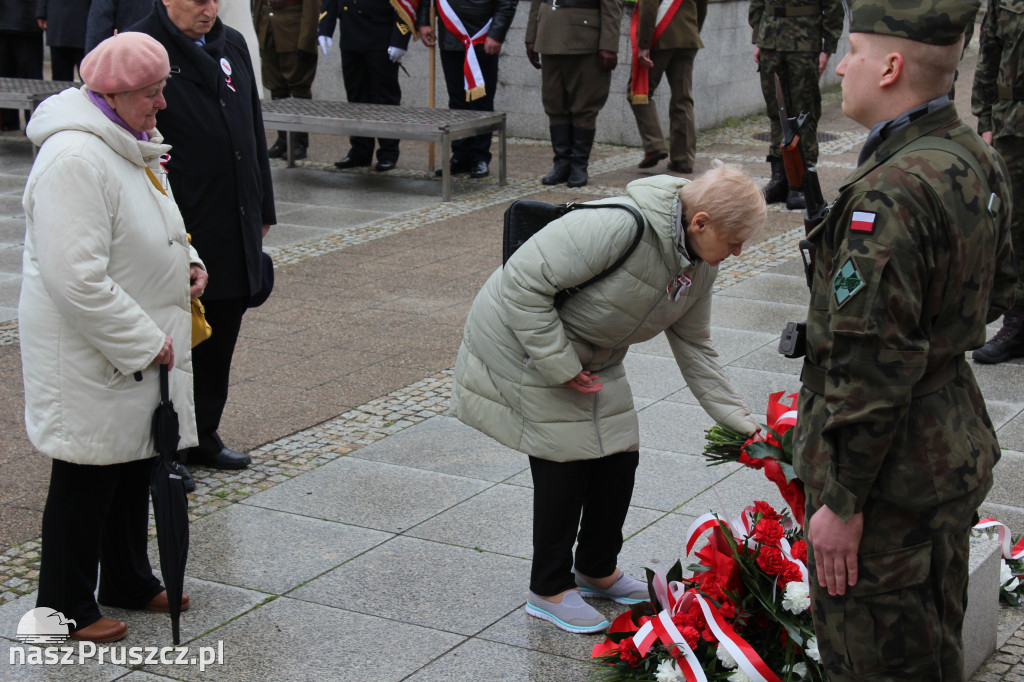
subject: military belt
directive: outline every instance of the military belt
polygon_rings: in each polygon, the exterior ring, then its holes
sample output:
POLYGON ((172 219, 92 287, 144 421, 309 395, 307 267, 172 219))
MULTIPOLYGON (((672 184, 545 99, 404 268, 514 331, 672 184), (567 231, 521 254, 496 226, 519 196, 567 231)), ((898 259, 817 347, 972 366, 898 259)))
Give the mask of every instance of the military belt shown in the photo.
POLYGON ((263 5, 268 8, 273 9, 280 9, 303 6, 303 0, 263 0, 263 5))
MULTIPOLYGON (((964 357, 960 356, 943 367, 926 375, 912 387, 911 398, 919 398, 935 393, 957 378, 960 374, 965 372, 967 368, 964 357)), ((800 377, 802 384, 809 390, 820 395, 825 395, 826 373, 824 369, 811 363, 805 359, 800 377)))
POLYGON ((549 4, 554 8, 558 8, 562 7, 569 8, 594 9, 600 9, 600 0, 542 0, 545 4, 549 4))
POLYGON ((768 14, 777 17, 788 17, 809 16, 820 15, 822 10, 820 6, 804 6, 798 7, 776 6, 768 6, 768 14))
POLYGON ((1020 101, 1024 101, 1024 86, 1005 86, 1001 85, 997 87, 997 92, 999 99, 1020 101))

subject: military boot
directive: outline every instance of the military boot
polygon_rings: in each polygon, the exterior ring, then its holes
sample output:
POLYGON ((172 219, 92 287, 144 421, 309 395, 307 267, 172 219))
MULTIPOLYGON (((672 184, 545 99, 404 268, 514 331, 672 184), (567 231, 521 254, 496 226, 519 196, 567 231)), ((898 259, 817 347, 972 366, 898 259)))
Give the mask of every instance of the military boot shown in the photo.
POLYGON ((540 180, 545 185, 556 185, 566 182, 570 173, 570 159, 572 144, 572 126, 568 124, 550 125, 551 142, 554 153, 553 169, 540 180))
POLYGON ((975 362, 986 364, 998 364, 1013 358, 1024 356, 1024 304, 1017 303, 1003 316, 1003 325, 996 335, 983 346, 972 353, 972 357, 975 362))
POLYGON ((790 210, 806 209, 806 200, 803 191, 797 190, 790 188, 786 200, 786 208, 790 210))
POLYGON ((567 182, 568 188, 581 187, 587 184, 589 159, 597 129, 574 128, 572 134, 572 150, 570 162, 570 172, 567 182))
POLYGON ((789 195, 789 186, 785 171, 783 162, 781 158, 768 157, 768 160, 771 165, 771 178, 769 182, 763 189, 765 199, 767 204, 780 203, 787 200, 789 195))
POLYGON ((309 134, 304 132, 300 133, 295 133, 293 140, 293 153, 295 159, 303 159, 307 158, 307 155, 309 143, 309 134))
POLYGON ((284 157, 287 151, 287 146, 286 133, 282 131, 278 131, 278 136, 275 142, 268 150, 268 157, 272 159, 284 157))

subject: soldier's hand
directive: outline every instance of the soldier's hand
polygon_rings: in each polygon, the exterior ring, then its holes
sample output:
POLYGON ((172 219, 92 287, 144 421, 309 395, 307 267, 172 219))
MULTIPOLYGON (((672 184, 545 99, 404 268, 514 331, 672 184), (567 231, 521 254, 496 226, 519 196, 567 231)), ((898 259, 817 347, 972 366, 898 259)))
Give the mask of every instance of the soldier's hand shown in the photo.
POLYGON ((811 518, 808 524, 808 540, 813 550, 816 572, 819 585, 827 590, 831 596, 844 595, 847 587, 856 585, 858 578, 858 552, 863 530, 863 513, 854 514, 846 523, 827 506, 822 506, 811 518))
POLYGON ((537 69, 541 69, 541 60, 539 55, 535 52, 534 47, 534 43, 525 43, 526 52, 527 56, 530 63, 537 69))
POLYGON ((993 144, 993 138, 994 140, 993 131, 987 131, 981 134, 982 139, 990 146, 993 144))
POLYGON ((759 66, 760 48, 756 45, 754 48, 754 53, 753 53, 755 64, 759 66))
POLYGON ((606 50, 599 50, 598 57, 599 68, 603 71, 612 71, 617 65, 617 53, 606 50))
POLYGON ((830 54, 822 51, 819 55, 819 79, 821 78, 827 67, 830 58, 830 54))
POLYGON ((318 38, 319 45, 324 55, 328 55, 330 52, 330 47, 333 46, 333 39, 329 36, 324 35, 320 35, 318 38))
POLYGON ((650 49, 639 49, 638 52, 637 58, 640 64, 649 69, 653 67, 653 62, 650 58, 650 49))
POLYGON ((421 26, 419 29, 419 34, 425 46, 433 48, 436 44, 436 39, 432 29, 428 26, 421 26))

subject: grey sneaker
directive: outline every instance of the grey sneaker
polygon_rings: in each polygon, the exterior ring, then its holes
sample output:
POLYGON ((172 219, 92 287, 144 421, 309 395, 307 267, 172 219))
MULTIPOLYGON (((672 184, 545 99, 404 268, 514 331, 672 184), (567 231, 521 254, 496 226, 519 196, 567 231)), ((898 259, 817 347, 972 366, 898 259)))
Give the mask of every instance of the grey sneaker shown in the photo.
POLYGON ((610 599, 620 604, 627 605, 648 601, 650 597, 647 584, 632 578, 622 571, 612 586, 606 589, 602 589, 589 582, 574 571, 575 579, 581 594, 585 598, 591 598, 610 599))
POLYGON ((554 603, 539 597, 530 590, 525 608, 528 614, 547 621, 564 630, 572 633, 583 634, 601 632, 607 629, 610 623, 602 614, 582 600, 579 592, 574 590, 565 594, 561 603, 554 603))

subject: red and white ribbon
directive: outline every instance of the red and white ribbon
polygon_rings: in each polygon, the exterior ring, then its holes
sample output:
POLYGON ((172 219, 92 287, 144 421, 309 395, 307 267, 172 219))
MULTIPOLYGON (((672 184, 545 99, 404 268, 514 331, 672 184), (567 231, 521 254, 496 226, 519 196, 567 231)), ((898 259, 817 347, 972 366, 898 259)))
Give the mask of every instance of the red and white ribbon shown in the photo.
MULTIPOLYGON (((1009 530, 1003 523, 991 518, 984 518, 973 528, 977 530, 983 530, 993 528, 997 528, 997 536, 1002 548, 1002 557, 1006 560, 1024 560, 1024 536, 1011 548, 1011 543, 1012 539, 1009 530)), ((1020 578, 1024 576, 1019 575, 1014 577, 1020 578)))
POLYGON ((734 631, 717 609, 705 598, 697 594, 695 598, 700 606, 707 623, 719 641, 719 646, 725 646, 742 671, 754 682, 782 682, 748 643, 734 631))
POLYGON ((484 97, 486 93, 484 78, 473 46, 484 43, 493 19, 489 19, 485 25, 474 35, 470 36, 468 32, 447 0, 437 0, 438 14, 448 30, 462 42, 466 53, 463 70, 464 76, 464 86, 466 93, 466 102, 471 101, 484 97))

